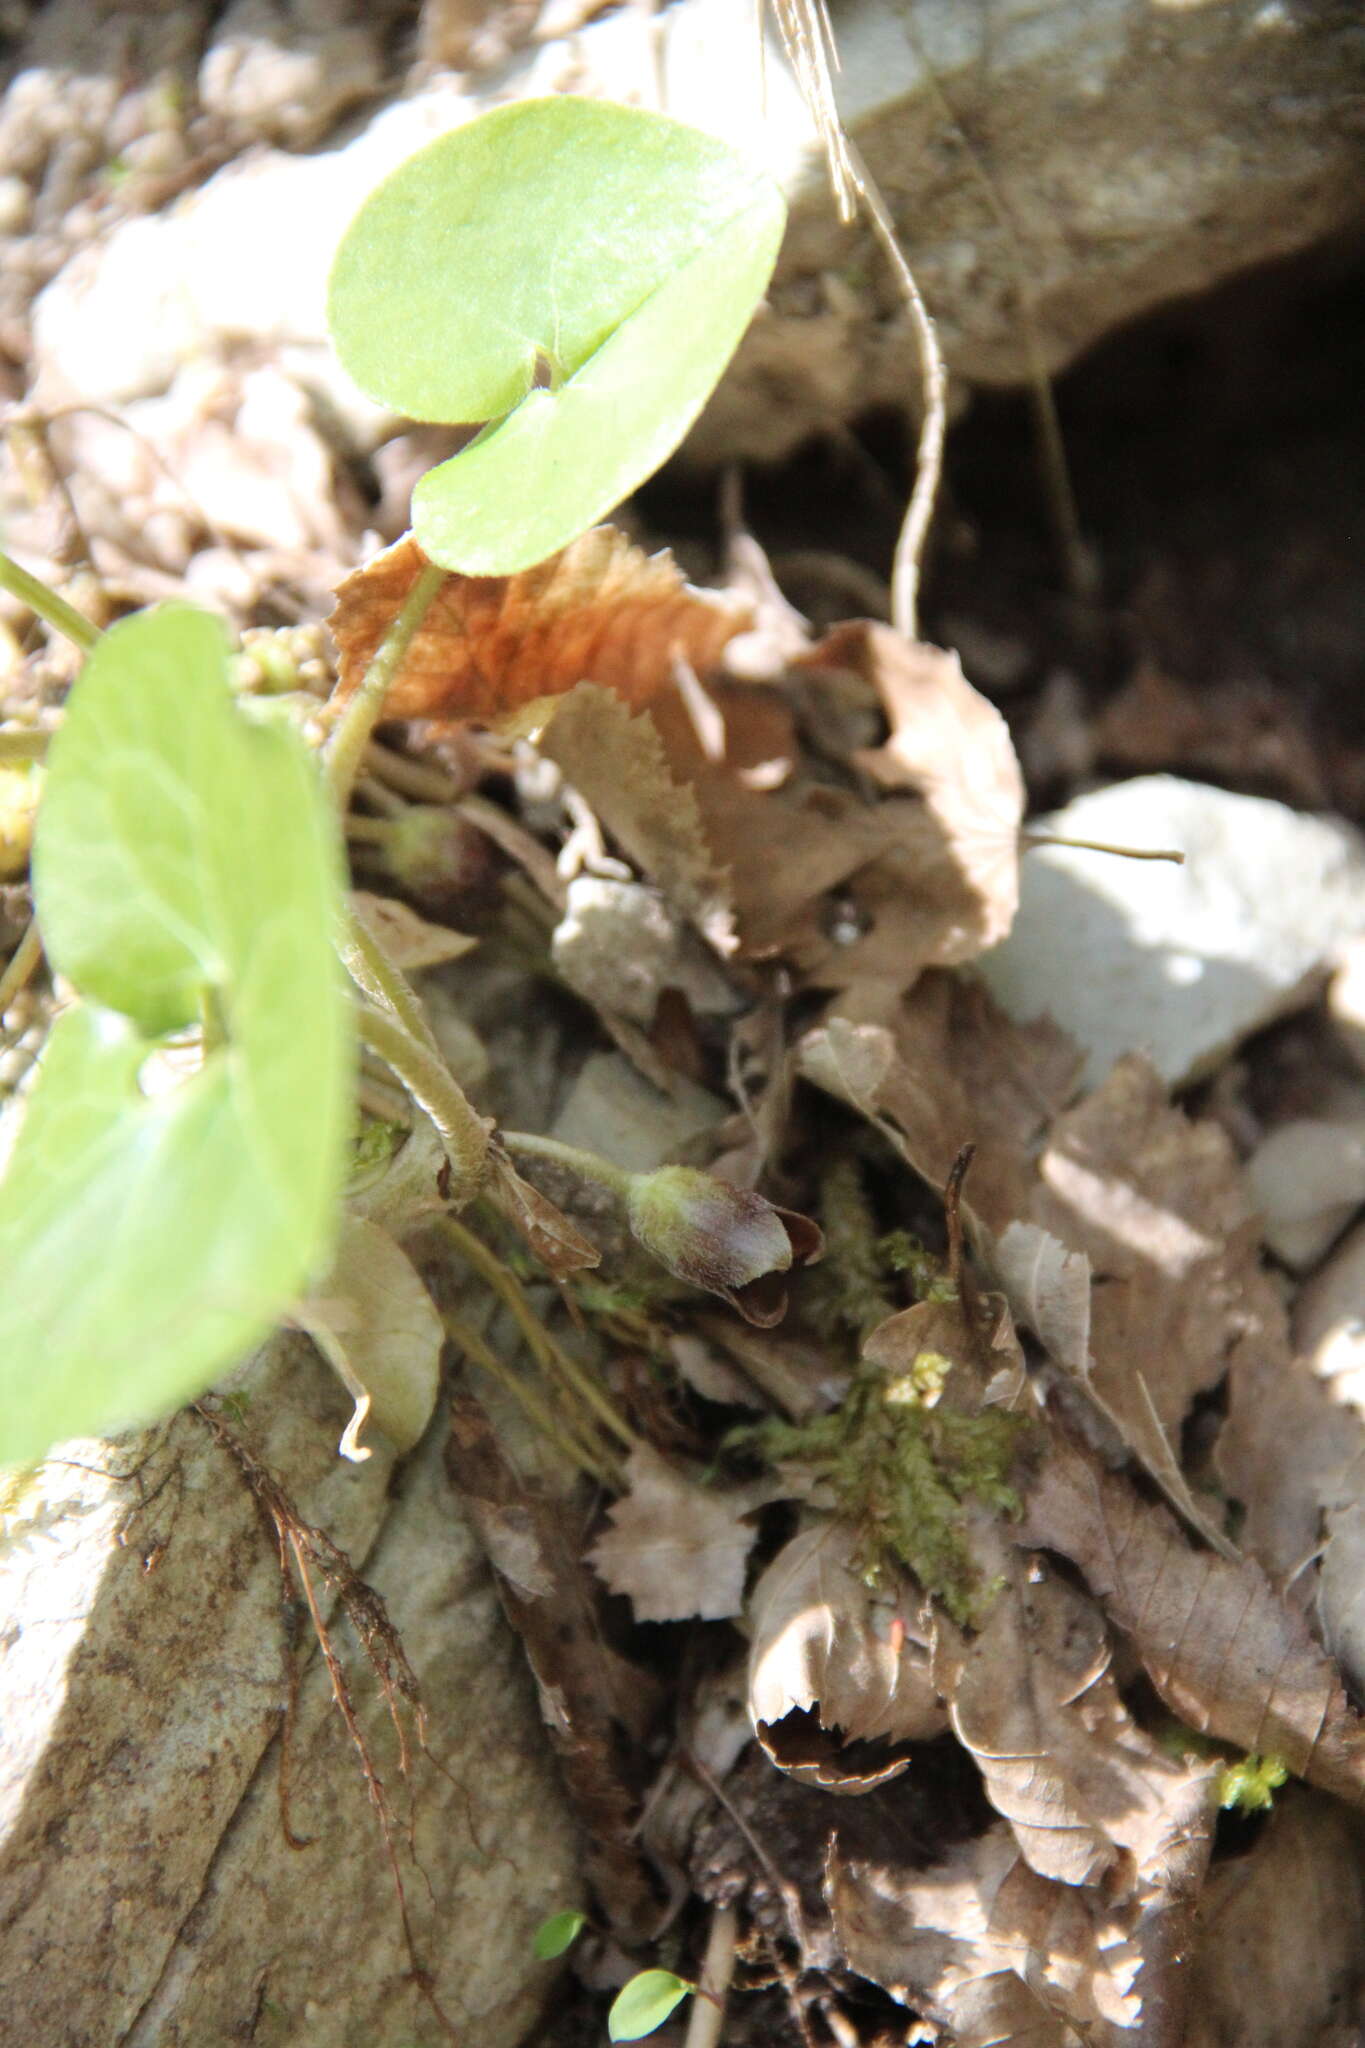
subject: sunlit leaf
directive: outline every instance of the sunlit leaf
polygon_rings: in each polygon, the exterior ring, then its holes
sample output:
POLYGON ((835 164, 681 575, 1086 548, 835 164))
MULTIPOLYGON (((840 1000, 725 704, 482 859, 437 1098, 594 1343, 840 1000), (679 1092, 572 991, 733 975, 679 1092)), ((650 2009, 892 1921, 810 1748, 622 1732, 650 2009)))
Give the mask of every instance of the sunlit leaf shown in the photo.
POLYGON ((692 1983, 665 1969, 649 1969, 639 1973, 629 1980, 616 1997, 608 2016, 608 2034, 611 2041, 631 2041, 645 2037, 660 2027, 684 1998, 696 1988, 692 1983))
POLYGON ((580 1910, 568 1909, 554 1915, 544 1921, 536 1931, 533 1944, 534 1955, 540 1960, 551 1960, 565 1953, 575 1940, 586 1923, 586 1916, 580 1910))
POLYGON ((672 452, 712 391, 769 279, 786 219, 778 188, 717 139, 645 110, 563 96, 499 108, 432 143, 384 181, 358 214, 339 247, 331 278, 328 319, 342 362, 368 394, 420 420, 490 424, 473 445, 423 478, 414 497, 415 532, 431 559, 473 575, 512 573, 544 559, 610 510, 672 452))
POLYGON ((341 891, 338 836, 311 759, 287 729, 251 724, 231 702, 222 630, 209 618, 179 606, 127 620, 102 639, 76 685, 52 751, 34 858, 35 898, 49 958, 92 1002, 57 1019, 0 1191, 0 1462, 31 1460, 61 1437, 144 1419, 195 1395, 264 1336, 289 1298, 328 1260, 344 1180, 353 1067, 350 1013, 329 939, 341 891), (208 1022, 208 1057, 177 1085, 161 1036, 203 1016, 208 1022))

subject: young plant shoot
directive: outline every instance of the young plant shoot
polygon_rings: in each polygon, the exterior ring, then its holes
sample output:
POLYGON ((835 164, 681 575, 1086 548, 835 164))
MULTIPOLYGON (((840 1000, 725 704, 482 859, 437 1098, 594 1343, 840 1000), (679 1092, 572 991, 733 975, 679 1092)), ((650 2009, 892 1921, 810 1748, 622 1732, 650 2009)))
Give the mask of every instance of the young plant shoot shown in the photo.
POLYGON ((778 190, 718 141, 658 115, 607 104, 559 98, 502 108, 435 142, 392 175, 362 208, 335 258, 329 315, 341 359, 366 391, 417 420, 481 424, 474 443, 422 480, 415 497, 416 535, 430 562, 332 740, 325 777, 283 718, 251 718, 232 699, 227 639, 215 621, 182 605, 132 617, 102 636, 7 560, 1 578, 89 652, 49 757, 32 858, 37 923, 48 962, 78 993, 47 1038, 0 1190, 0 1466, 31 1462, 62 1438, 148 1420, 192 1398, 249 1352, 325 1272, 337 1238, 355 1103, 356 1027, 433 1118, 468 1198, 487 1171, 488 1133, 395 991, 401 983, 363 934, 347 940, 339 820, 396 662, 446 571, 507 574, 544 560, 613 508, 675 448, 713 389, 769 280, 786 218, 778 190), (358 1013, 333 948, 338 945, 362 994, 358 1013))

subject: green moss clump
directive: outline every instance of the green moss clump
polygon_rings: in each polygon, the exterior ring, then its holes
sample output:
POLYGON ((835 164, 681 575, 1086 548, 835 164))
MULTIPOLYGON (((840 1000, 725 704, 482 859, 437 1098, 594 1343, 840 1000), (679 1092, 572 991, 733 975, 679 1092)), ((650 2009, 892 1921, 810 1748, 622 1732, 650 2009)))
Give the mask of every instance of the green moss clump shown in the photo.
POLYGON ((1285 1783, 1289 1775, 1288 1767, 1283 1759, 1273 1754, 1262 1755, 1251 1753, 1225 1766, 1219 1776, 1219 1804, 1225 1809, 1236 1809, 1245 1813, 1271 1810, 1274 1792, 1285 1783))
POLYGON ((923 1352, 908 1371, 891 1378, 877 1367, 861 1367, 840 1409, 801 1424, 772 1420, 733 1434, 773 1463, 798 1463, 834 1492, 840 1510, 860 1531, 864 1577, 874 1586, 890 1569, 908 1568, 959 1624, 976 1622, 990 1594, 973 1568, 967 1546, 962 1507, 969 1498, 1011 1517, 1020 1513, 1020 1500, 1008 1479, 1027 1419, 994 1407, 972 1414, 937 1401, 952 1362, 936 1353, 923 1352))

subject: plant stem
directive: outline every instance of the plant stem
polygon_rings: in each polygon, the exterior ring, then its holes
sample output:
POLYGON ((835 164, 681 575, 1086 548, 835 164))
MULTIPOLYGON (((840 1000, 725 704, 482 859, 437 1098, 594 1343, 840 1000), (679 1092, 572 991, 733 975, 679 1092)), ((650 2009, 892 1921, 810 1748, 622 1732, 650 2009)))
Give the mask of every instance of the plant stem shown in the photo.
POLYGON ((719 2048, 724 2023, 726 1996, 734 1973, 738 1926, 736 1909, 732 1906, 720 1906, 714 1910, 704 1958, 683 2048, 719 2048))
POLYGON ((18 599, 55 630, 63 634, 85 655, 91 652, 101 636, 100 629, 81 614, 45 582, 20 567, 8 554, 0 550, 0 586, 18 599))
POLYGON ((440 1052, 416 992, 366 922, 362 912, 354 910, 337 944, 338 955, 357 986, 395 1020, 416 1040, 440 1060, 440 1052))
POLYGON ((612 1454, 589 1445, 562 1425, 534 1391, 497 1357, 491 1346, 470 1326, 457 1316, 446 1315, 443 1319, 448 1336, 468 1357, 498 1382, 521 1406, 532 1422, 567 1459, 601 1484, 618 1488, 622 1476, 612 1454))
POLYGON ((407 653, 410 644, 448 572, 429 562, 419 573, 407 597, 372 658, 361 683, 349 701, 327 747, 327 779, 335 802, 343 814, 348 807, 350 794, 390 688, 407 653))
POLYGON ((1166 861, 1183 866, 1186 857, 1184 851, 1171 849, 1140 849, 1089 840, 1037 834, 1025 831, 1020 836, 1020 843, 1024 850, 1052 846, 1091 851, 1138 860, 1166 861))
POLYGON ((42 956, 42 943, 36 919, 31 918, 0 976, 0 1018, 4 1015, 20 990, 28 983, 42 956))
POLYGON ((936 329, 899 242, 893 219, 877 186, 855 146, 848 141, 847 152, 856 187, 876 235, 897 276, 915 332, 920 361, 923 412, 916 456, 915 481, 896 545, 892 575, 892 618, 896 629, 911 641, 919 639, 919 593, 923 554, 933 516, 941 474, 947 415, 947 373, 936 329))
POLYGON ((548 1376, 557 1377, 583 1399, 618 1441, 631 1451, 639 1447, 639 1439, 621 1419, 610 1400, 586 1370, 556 1343, 537 1316, 517 1279, 489 1247, 451 1215, 438 1218, 439 1225, 461 1253, 504 1302, 515 1319, 538 1365, 548 1376))
POLYGON ((598 1155, 547 1136, 504 1130, 498 1133, 507 1151, 547 1160, 565 1167, 582 1178, 605 1187, 622 1199, 626 1197, 633 1176, 598 1155))
POLYGON ((418 801, 438 805, 456 802, 463 793, 461 784, 443 770, 427 762, 414 760, 372 738, 367 748, 366 765, 371 776, 391 789, 418 801))
POLYGON ((456 1206, 464 1206, 477 1194, 484 1175, 489 1143, 489 1130, 430 1043, 410 1032, 396 1015, 363 1004, 356 1006, 359 1036, 397 1075, 412 1098, 434 1124, 456 1177, 450 1198, 456 1206))
POLYGON ((344 827, 346 839, 359 843, 383 845, 393 838, 393 821, 388 818, 381 818, 349 812, 346 817, 344 827))

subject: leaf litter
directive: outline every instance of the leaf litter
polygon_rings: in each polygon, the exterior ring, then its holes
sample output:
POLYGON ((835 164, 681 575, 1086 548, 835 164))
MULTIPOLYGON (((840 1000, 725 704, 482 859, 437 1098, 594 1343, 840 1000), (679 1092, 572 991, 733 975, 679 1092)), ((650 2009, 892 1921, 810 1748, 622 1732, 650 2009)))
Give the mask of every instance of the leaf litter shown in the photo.
MULTIPOLYGON (((1004 721, 952 654, 855 619, 814 641, 788 613, 755 658, 755 574, 734 594, 691 589, 670 562, 604 528, 517 578, 449 578, 389 697, 390 739, 356 798, 359 816, 386 824, 415 801, 400 771, 478 848, 492 892, 448 923, 440 895, 377 882, 355 909, 431 999, 500 983, 527 1018, 552 988, 573 868, 646 893, 662 932, 685 933, 726 998, 693 1005, 672 938, 646 1000, 618 1014, 607 976, 577 981, 579 1047, 621 1046, 656 1094, 702 1081, 730 1111, 679 1156, 818 1218, 832 1249, 825 1266, 792 1274, 785 1321, 759 1330, 638 1263, 566 1183, 494 1148, 494 1239, 561 1352, 599 1380, 632 1436, 605 1489, 547 1490, 466 1389, 456 1396, 450 1457, 527 1651, 584 1836, 601 1921, 647 1963, 658 1927, 719 1884, 708 1847, 722 1819, 736 1844, 725 1882, 751 1920, 740 1983, 782 1982, 798 2039, 811 2000, 859 2040, 866 1979, 909 2008, 922 2036, 966 2043, 1314 2042, 1361 1979, 1365 1932, 1359 1881, 1365 1738, 1356 1708, 1365 1682, 1365 1444, 1359 1390, 1295 1335, 1242 1163, 1256 1141, 1214 1102, 1177 1104, 1136 1052, 1081 1095, 1082 1054, 1049 1019, 1008 1019, 971 976, 971 962, 1009 930, 1018 896, 1024 785, 1004 721), (1297 1779, 1227 1853, 1216 1819, 1224 1770, 1243 1755, 1283 1762, 1297 1779), (1323 1899, 1248 1989, 1243 1959, 1289 1894, 1323 1899), (956 1264, 942 1193, 969 1146, 956 1264)), ((379 1178, 393 1187, 300 1315, 388 1435, 412 1443, 431 1410, 443 1324, 425 1288, 441 1169, 413 1132, 379 1178)), ((342 584, 334 620, 341 702, 423 563, 407 538, 342 584)))
MULTIPOLYGON (((950 654, 855 620, 812 645, 789 620, 755 669, 746 603, 686 590, 672 569, 602 529, 541 570, 506 580, 453 578, 389 705, 418 747, 463 721, 535 747, 574 798, 520 815, 552 853, 594 817, 613 889, 629 874, 702 941, 735 995, 698 1013, 668 983, 669 941, 633 1058, 650 1087, 729 1080, 738 1108, 685 1156, 766 1184, 825 1226, 830 1264, 792 1275, 782 1327, 759 1330, 622 1271, 619 1245, 591 1277, 557 1247, 601 1240, 552 1175, 540 1197, 563 1230, 528 1234, 637 1435, 612 1499, 579 1507, 577 1547, 613 1604, 580 1577, 571 1604, 588 1653, 570 1681, 547 1675, 544 1624, 546 1529, 568 1502, 476 1508, 594 1841, 594 1881, 608 1924, 638 1942, 651 1885, 665 1917, 716 1882, 706 1852, 717 1802, 733 1821, 757 1939, 795 2006, 866 1977, 958 2043, 1177 2042, 1211 2023, 1190 1999, 1207 1943, 1209 1997, 1234 2030, 1241 1991, 1219 1964, 1218 1798, 1243 1753, 1322 1789, 1278 1794, 1271 1826, 1243 1855, 1270 1870, 1294 1816, 1365 1805, 1365 1735, 1352 1703, 1362 1531, 1360 1419, 1296 1356, 1238 1148, 1221 1122, 1179 1105, 1136 1053, 1081 1095, 1082 1054, 1049 1019, 1011 1021, 970 976, 970 962, 1008 931, 1017 900, 1024 785, 1003 720, 950 654), (652 1654, 637 1625, 703 1630, 674 1713, 654 1692, 630 1725, 619 1690, 652 1654), (824 1869, 772 1863, 773 1817, 793 1801, 829 1801, 824 1869), (748 1688, 722 1677, 704 1643, 737 1627, 747 1642, 748 1688), (753 1832, 748 1731, 779 1779, 753 1832), (759 1907, 774 1886, 801 1910, 774 1932, 759 1907), (709 1763, 688 1758, 721 1687, 709 1763), (937 1795, 935 1764, 951 1751, 959 1766, 937 1795)), ((344 589, 335 623, 345 686, 420 564, 406 542, 344 589)), ((575 982, 610 1041, 631 1050, 602 974, 575 982)), ((459 1466, 478 1489, 467 1445, 491 1427, 463 1395, 459 1466)))

